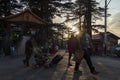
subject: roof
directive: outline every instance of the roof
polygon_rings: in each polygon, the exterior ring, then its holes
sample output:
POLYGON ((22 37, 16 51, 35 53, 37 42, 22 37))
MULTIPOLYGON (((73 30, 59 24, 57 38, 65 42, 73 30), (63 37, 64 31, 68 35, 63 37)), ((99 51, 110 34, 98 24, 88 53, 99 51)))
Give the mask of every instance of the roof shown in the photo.
MULTIPOLYGON (((107 32, 107 36, 110 36, 114 38, 120 39, 120 37, 114 34, 115 33, 107 32)), ((106 33, 103 33, 105 32, 101 33, 102 35, 106 33)))
POLYGON ((109 36, 119 39, 120 39, 120 37, 110 32, 107 32, 109 36))
POLYGON ((48 23, 35 14, 29 9, 27 9, 17 14, 11 16, 3 17, 0 18, 0 21, 4 21, 13 22, 31 22, 39 24, 48 24, 48 23))

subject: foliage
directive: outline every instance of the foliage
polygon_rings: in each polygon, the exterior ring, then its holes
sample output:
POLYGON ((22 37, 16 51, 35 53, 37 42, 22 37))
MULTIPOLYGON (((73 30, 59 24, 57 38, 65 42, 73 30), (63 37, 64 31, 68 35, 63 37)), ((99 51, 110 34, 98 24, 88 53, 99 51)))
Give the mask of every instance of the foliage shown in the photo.
MULTIPOLYGON (((79 27, 81 27, 83 25, 87 25, 88 27, 86 27, 91 29, 90 26, 93 26, 91 25, 92 23, 93 22, 99 19, 101 20, 102 19, 101 16, 103 16, 104 8, 103 8, 96 6, 100 4, 94 0, 76 0, 73 7, 73 10, 71 10, 71 14, 67 16, 69 16, 69 19, 68 17, 66 21, 68 22, 70 21, 74 21, 78 22, 74 24, 77 25, 79 27)), ((92 30, 96 30, 94 27, 98 27, 100 26, 96 26, 92 27, 94 29, 92 30)), ((102 25, 101 27, 103 28, 102 25)))
POLYGON ((0 0, 0 16, 4 17, 7 16, 14 14, 20 11, 18 10, 22 8, 22 5, 19 5, 18 0, 0 0))
POLYGON ((73 3, 71 3, 67 0, 34 0, 36 1, 32 0, 21 0, 21 3, 25 5, 25 7, 29 9, 41 18, 48 22, 50 24, 41 27, 37 32, 37 40, 40 41, 41 41, 41 43, 48 41, 51 39, 51 40, 56 39, 61 39, 61 38, 64 34, 63 35, 62 31, 64 27, 65 26, 58 23, 53 23, 53 20, 56 16, 61 17, 62 17, 63 14, 65 14, 67 9, 70 9, 71 5, 69 5, 73 3))
MULTIPOLYGON (((50 24, 46 25, 40 25, 40 28, 36 28, 36 33, 37 31, 36 37, 38 41, 44 41, 44 42, 49 40, 50 39, 59 39, 63 40, 64 39, 63 36, 67 31, 66 26, 63 24, 58 23, 54 23, 53 20, 56 16, 61 17, 62 17, 63 13, 65 15, 66 19, 65 21, 67 22, 75 20, 79 25, 79 27, 84 24, 84 25, 86 24, 90 26, 91 26, 92 21, 91 20, 91 14, 92 16, 92 20, 94 20, 101 19, 101 15, 102 17, 103 15, 104 8, 98 7, 96 6, 100 3, 98 3, 94 0, 77 0, 74 2, 71 1, 73 0, 0 0, 0 16, 2 16, 2 17, 15 14, 21 11, 26 8, 29 9, 41 18, 48 22, 50 24)), ((26 27, 24 31, 30 32, 30 31, 29 27, 24 26, 26 27)), ((34 25, 30 25, 30 29, 32 26, 36 26, 34 25)))

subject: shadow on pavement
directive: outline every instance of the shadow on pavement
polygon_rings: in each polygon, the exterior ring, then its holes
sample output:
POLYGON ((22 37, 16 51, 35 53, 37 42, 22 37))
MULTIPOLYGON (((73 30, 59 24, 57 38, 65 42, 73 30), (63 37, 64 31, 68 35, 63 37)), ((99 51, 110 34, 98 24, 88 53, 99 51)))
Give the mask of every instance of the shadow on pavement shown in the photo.
POLYGON ((80 76, 82 75, 82 72, 74 72, 73 75, 73 79, 71 80, 80 80, 80 76))
POLYGON ((66 76, 68 71, 68 67, 67 67, 63 74, 61 78, 61 80, 66 80, 66 76))

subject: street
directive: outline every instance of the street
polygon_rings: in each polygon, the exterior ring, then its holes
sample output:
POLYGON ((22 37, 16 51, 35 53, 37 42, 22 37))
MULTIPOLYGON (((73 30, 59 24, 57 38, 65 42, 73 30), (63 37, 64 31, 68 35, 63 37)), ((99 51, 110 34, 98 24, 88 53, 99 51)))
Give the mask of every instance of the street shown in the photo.
POLYGON ((64 54, 64 58, 56 65, 49 68, 40 67, 36 67, 32 66, 35 62, 33 56, 31 60, 31 66, 29 67, 24 66, 22 62, 24 56, 6 57, 0 57, 0 80, 120 80, 120 75, 119 77, 120 71, 120 58, 116 57, 102 56, 91 56, 92 62, 93 60, 93 65, 95 66, 96 70, 100 72, 99 74, 95 75, 91 74, 87 65, 84 59, 82 61, 80 67, 79 67, 82 72, 80 73, 75 73, 74 70, 74 61, 72 61, 72 66, 67 66, 68 57, 68 53, 67 52, 66 54, 64 50, 60 50, 59 53, 63 55, 64 54))

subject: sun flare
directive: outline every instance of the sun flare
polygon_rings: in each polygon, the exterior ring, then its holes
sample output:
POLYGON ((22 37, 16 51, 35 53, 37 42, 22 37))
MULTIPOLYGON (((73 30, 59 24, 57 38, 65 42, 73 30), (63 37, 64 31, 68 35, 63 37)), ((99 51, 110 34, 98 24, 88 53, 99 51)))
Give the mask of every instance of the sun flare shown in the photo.
POLYGON ((79 29, 77 27, 73 26, 71 29, 72 32, 76 35, 80 34, 79 33, 79 29))

